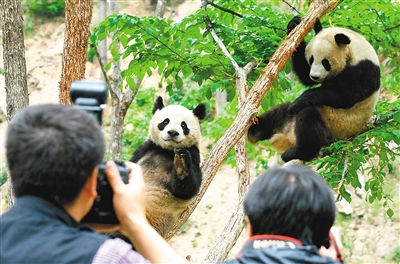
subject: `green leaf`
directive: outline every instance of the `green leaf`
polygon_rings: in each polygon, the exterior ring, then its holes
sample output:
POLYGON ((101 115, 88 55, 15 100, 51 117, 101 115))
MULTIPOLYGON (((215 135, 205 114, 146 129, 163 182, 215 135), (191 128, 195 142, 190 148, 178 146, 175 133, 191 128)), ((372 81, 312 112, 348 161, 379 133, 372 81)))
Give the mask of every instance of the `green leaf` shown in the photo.
POLYGON ((386 214, 390 217, 388 218, 392 218, 394 214, 394 211, 390 208, 389 207, 386 211, 386 214))
POLYGON ((394 120, 400 123, 400 112, 396 112, 393 117, 394 120))
POLYGON ((182 79, 178 76, 176 76, 175 79, 176 79, 175 86, 179 89, 181 89, 183 87, 183 83, 182 79))
POLYGON ((96 44, 97 37, 96 34, 91 34, 90 39, 90 43, 92 44, 96 44))
POLYGON ((207 99, 213 98, 212 97, 212 92, 210 88, 209 88, 204 92, 206 92, 205 95, 207 99))
POLYGON ((146 32, 148 35, 152 35, 153 34, 153 30, 150 28, 146 28, 146 32))
POLYGON ((192 46, 196 43, 197 39, 189 38, 188 41, 189 45, 192 46))
POLYGON ((105 71, 109 71, 112 65, 112 62, 107 63, 104 67, 105 69, 105 71))
POLYGON ((129 38, 124 34, 119 37, 121 38, 119 38, 121 43, 124 48, 126 48, 129 40, 129 38))
POLYGON ((345 188, 340 188, 340 194, 347 202, 351 202, 351 194, 347 192, 345 188))
POLYGON ((131 76, 127 76, 126 79, 126 81, 130 89, 132 90, 136 89, 136 85, 134 80, 131 76))

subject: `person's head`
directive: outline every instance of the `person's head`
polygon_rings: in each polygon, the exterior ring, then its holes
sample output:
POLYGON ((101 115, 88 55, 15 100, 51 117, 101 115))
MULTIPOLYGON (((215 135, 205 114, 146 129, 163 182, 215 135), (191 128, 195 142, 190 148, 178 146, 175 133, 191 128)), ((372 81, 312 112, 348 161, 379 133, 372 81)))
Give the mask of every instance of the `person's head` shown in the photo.
POLYGON ((15 115, 8 126, 6 144, 6 155, 15 196, 33 195, 53 198, 64 205, 71 204, 77 197, 98 164, 102 162, 105 151, 105 144, 101 128, 97 121, 90 114, 74 106, 67 105, 47 104, 26 107, 15 115))
POLYGON ((334 222, 336 209, 333 195, 331 189, 325 180, 319 175, 311 169, 303 165, 291 165, 286 167, 276 167, 269 169, 258 176, 258 177, 251 186, 244 200, 244 212, 248 219, 251 225, 251 235, 268 234, 272 234, 288 236, 298 239, 305 245, 313 244, 319 248, 322 245, 329 245, 329 231, 334 222))

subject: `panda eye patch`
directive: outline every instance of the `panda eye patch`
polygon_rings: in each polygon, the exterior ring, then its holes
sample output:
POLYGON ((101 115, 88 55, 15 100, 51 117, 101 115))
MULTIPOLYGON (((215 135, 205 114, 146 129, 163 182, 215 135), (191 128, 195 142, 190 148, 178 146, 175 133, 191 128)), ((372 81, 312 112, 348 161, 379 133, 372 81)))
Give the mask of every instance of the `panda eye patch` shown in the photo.
POLYGON ((311 58, 309 60, 309 65, 312 65, 314 61, 314 59, 312 55, 311 58))
POLYGON ((166 120, 165 118, 163 122, 162 120, 162 122, 158 124, 158 129, 161 130, 163 130, 169 123, 170 121, 167 117, 166 120))
POLYGON ((185 135, 188 135, 190 131, 186 123, 186 122, 183 121, 181 124, 181 126, 185 135))
POLYGON ((322 61, 323 67, 324 65, 325 70, 330 71, 331 69, 331 65, 329 61, 330 60, 324 59, 322 61))

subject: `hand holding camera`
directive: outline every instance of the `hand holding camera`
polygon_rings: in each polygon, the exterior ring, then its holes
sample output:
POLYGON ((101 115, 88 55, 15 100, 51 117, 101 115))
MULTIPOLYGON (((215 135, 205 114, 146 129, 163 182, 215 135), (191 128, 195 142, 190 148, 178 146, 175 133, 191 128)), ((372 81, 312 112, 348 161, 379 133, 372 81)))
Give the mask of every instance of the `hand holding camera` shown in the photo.
MULTIPOLYGON (((110 185, 106 173, 106 162, 98 165, 97 188, 96 188, 98 195, 92 207, 87 215, 82 220, 82 222, 102 226, 117 226, 119 223, 118 219, 115 214, 113 206, 113 190, 110 185)), ((102 124, 102 110, 107 101, 108 93, 105 83, 101 81, 79 80, 72 82, 70 92, 71 98, 76 107, 83 109, 93 115, 93 117, 97 119, 100 125, 102 124)), ((128 176, 128 171, 123 163, 117 162, 116 167, 119 173, 121 181, 127 184, 129 179, 128 176)))

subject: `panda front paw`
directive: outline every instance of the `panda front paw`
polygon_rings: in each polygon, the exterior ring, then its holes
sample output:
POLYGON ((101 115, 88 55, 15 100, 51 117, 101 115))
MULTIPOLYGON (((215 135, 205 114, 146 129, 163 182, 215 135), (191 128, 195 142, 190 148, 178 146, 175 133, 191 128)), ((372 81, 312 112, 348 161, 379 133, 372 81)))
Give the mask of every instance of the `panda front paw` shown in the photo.
POLYGON ((300 25, 301 19, 299 16, 296 16, 288 23, 287 27, 286 32, 288 35, 299 23, 300 25))
POLYGON ((186 149, 184 148, 178 147, 174 149, 174 153, 180 157, 181 158, 190 158, 191 156, 190 152, 186 149))
POLYGON ((174 165, 176 173, 179 179, 183 180, 183 179, 189 175, 189 173, 191 166, 191 162, 192 162, 191 158, 191 154, 187 149, 179 147, 178 147, 174 149, 175 156, 174 159, 174 165))

